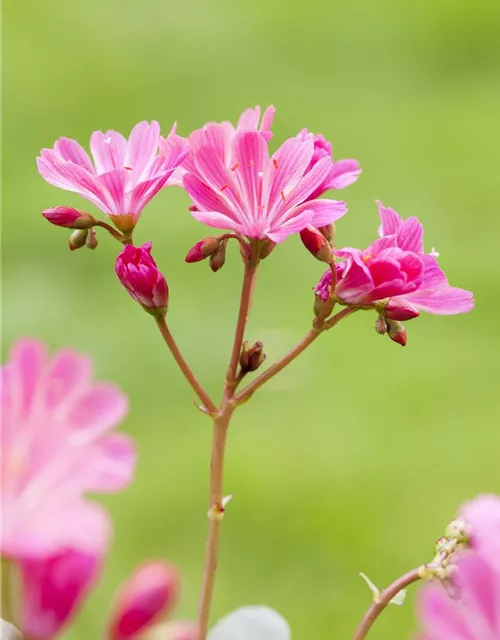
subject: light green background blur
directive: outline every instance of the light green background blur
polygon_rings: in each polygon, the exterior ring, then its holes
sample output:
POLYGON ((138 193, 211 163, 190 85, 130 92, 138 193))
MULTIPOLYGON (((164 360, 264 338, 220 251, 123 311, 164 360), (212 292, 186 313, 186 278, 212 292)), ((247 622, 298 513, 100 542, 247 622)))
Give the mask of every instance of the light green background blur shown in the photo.
MULTIPOLYGON (((408 323, 408 345, 405 349, 374 333, 374 315, 362 312, 331 332, 237 413, 230 435, 225 488, 234 498, 225 521, 213 613, 215 618, 243 604, 267 603, 289 619, 295 640, 349 639, 371 595, 357 573, 363 571, 380 586, 431 556, 433 543, 463 500, 483 491, 500 491, 499 363, 500 107, 500 5, 494 0, 400 2, 396 0, 369 2, 184 0, 7 2, 4 6, 4 60, 3 163, 4 351, 17 336, 37 335, 54 348, 69 344, 94 355, 98 377, 116 381, 131 396, 131 412, 123 427, 137 439, 140 455, 135 484, 123 494, 104 499, 116 523, 116 539, 100 586, 66 637, 76 640, 97 637, 115 585, 143 558, 169 557, 182 571, 184 588, 178 615, 189 618, 195 614, 205 537, 210 425, 193 407, 193 397, 156 332, 154 322, 120 289, 112 267, 119 247, 101 232, 97 251, 68 252, 66 231, 49 226, 39 214, 46 207, 65 204, 88 207, 80 197, 50 187, 36 173, 35 156, 59 136, 71 136, 87 146, 92 130, 114 128, 126 133, 140 119, 159 119, 165 133, 177 119, 182 135, 210 120, 235 119, 246 106, 274 104, 277 108, 274 145, 306 126, 332 140, 336 158, 357 157, 364 170, 359 182, 338 194, 348 201, 350 212, 338 225, 338 244, 365 246, 374 238, 378 222, 374 200, 379 198, 405 216, 418 215, 425 224, 427 250, 435 246, 452 284, 474 290, 478 306, 470 315, 445 318, 425 316, 408 323)), ((220 393, 239 294, 241 263, 234 247, 223 270, 214 276, 205 263, 185 265, 186 250, 208 231, 188 215, 188 199, 180 190, 167 189, 148 206, 137 230, 137 241, 154 240, 154 253, 172 289, 169 322, 189 361, 212 393, 220 393)), ((312 287, 323 270, 292 237, 263 263, 247 338, 265 340, 269 363, 298 341, 311 324, 312 287)), ((390 608, 371 636, 375 640, 407 638, 415 627, 413 590, 407 606, 390 608)))

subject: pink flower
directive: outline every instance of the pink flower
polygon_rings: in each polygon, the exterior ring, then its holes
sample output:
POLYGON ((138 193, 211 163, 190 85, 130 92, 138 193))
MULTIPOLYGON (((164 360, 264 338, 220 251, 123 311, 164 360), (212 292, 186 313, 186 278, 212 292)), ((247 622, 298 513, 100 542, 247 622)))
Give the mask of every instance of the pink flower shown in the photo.
POLYGON ((131 297, 148 311, 160 316, 164 316, 167 310, 168 300, 168 286, 165 278, 158 268, 151 254, 152 243, 150 242, 138 247, 127 245, 117 258, 115 267, 118 278, 131 297))
POLYGON ((306 171, 310 171, 318 161, 325 157, 331 158, 333 162, 330 172, 321 185, 311 194, 310 199, 314 199, 331 189, 339 189, 347 187, 356 181, 361 173, 361 169, 358 162, 353 159, 346 159, 333 161, 332 145, 320 134, 315 134, 309 133, 307 129, 303 129, 296 137, 300 140, 312 140, 314 145, 314 152, 308 167, 306 171))
MULTIPOLYGON (((496 495, 485 494, 477 497, 473 500, 467 502, 461 507, 460 514, 470 528, 470 540, 472 548, 486 561, 496 568, 500 573, 500 496, 496 495)), ((500 599, 500 590, 498 595, 500 599)))
POLYGON ((267 142, 273 137, 271 129, 276 109, 271 105, 266 108, 259 126, 260 114, 261 110, 259 106, 247 109, 240 115, 236 128, 229 122, 216 123, 210 122, 200 129, 196 130, 186 139, 179 136, 170 136, 166 139, 160 137, 159 147, 162 154, 169 155, 172 145, 188 144, 190 152, 169 180, 168 184, 183 186, 183 177, 187 172, 197 174, 197 169, 193 159, 193 151, 203 144, 204 137, 209 137, 218 148, 221 155, 225 161, 230 162, 229 158, 231 142, 237 131, 258 131, 267 142))
POLYGON ((423 234, 423 226, 415 216, 404 220, 392 209, 384 207, 379 201, 378 205, 381 224, 378 234, 393 241, 395 246, 408 251, 412 251, 419 254, 424 264, 424 269, 421 286, 417 290, 407 295, 392 298, 388 305, 388 316, 397 319, 408 319, 395 316, 403 309, 413 317, 421 311, 442 315, 465 313, 471 310, 474 305, 473 294, 469 291, 450 286, 444 272, 440 269, 434 249, 430 254, 424 253, 423 234))
POLYGON ((306 173, 314 152, 313 140, 301 141, 294 137, 286 141, 270 159, 265 138, 259 132, 237 132, 233 135, 227 149, 212 129, 200 130, 196 145, 191 150, 195 171, 188 171, 184 177, 184 185, 197 208, 192 215, 201 222, 213 227, 233 230, 250 238, 261 239, 267 238, 275 242, 281 242, 290 234, 299 232, 310 224, 317 227, 324 226, 341 217, 346 211, 345 203, 331 200, 308 200, 311 194, 323 181, 331 171, 332 161, 327 157, 322 158, 310 171, 306 173))
POLYGON ((85 499, 85 492, 117 492, 131 481, 135 464, 135 448, 129 437, 111 431, 126 415, 128 402, 126 397, 112 384, 92 381, 92 360, 69 349, 62 350, 49 357, 43 344, 35 340, 26 339, 16 342, 1 372, 2 394, 2 476, 1 495, 2 511, 1 554, 19 565, 22 579, 22 628, 31 638, 51 638, 66 621, 97 574, 109 544, 110 524, 107 512, 96 504, 85 499))
POLYGON ((489 563, 474 553, 467 553, 457 560, 457 571, 454 575, 455 589, 458 595, 452 598, 439 583, 427 585, 421 592, 419 611, 424 634, 421 640, 498 640, 500 636, 500 574, 489 563))
POLYGON ((97 131, 92 134, 90 144, 93 157, 93 163, 86 152, 75 140, 64 138, 57 140, 53 149, 42 149, 41 154, 37 161, 39 172, 46 181, 55 186, 78 193, 94 204, 111 218, 116 226, 125 232, 133 229, 144 207, 165 184, 176 168, 188 154, 188 147, 175 134, 175 125, 166 141, 172 140, 166 153, 157 156, 160 129, 158 122, 141 122, 133 128, 128 141, 117 131, 97 131))
POLYGON ((157 620, 160 615, 167 615, 174 607, 177 600, 179 588, 179 579, 177 573, 171 566, 161 562, 151 562, 138 567, 127 581, 120 588, 117 595, 117 599, 108 634, 110 640, 127 640, 136 636, 157 620))

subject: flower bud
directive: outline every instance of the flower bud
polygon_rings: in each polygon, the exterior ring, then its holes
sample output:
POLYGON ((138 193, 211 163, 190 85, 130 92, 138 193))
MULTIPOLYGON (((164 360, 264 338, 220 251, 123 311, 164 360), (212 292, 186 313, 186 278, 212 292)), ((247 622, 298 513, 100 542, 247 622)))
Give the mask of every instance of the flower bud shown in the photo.
POLYGON ((258 341, 249 348, 247 342, 243 343, 239 362, 241 367, 242 373, 246 373, 255 371, 259 368, 266 358, 266 354, 263 351, 264 342, 258 341))
POLYGON ((382 335, 386 333, 388 329, 387 323, 385 318, 381 315, 379 315, 376 321, 375 325, 375 329, 378 334, 382 335))
POLYGON ((227 241, 221 241, 218 248, 210 257, 210 262, 209 260, 210 267, 214 273, 221 269, 224 266, 226 258, 226 251, 227 241))
POLYGON ((397 302, 393 300, 389 300, 388 304, 385 307, 385 313, 386 317, 393 320, 402 321, 406 321, 414 318, 420 316, 419 312, 416 308, 409 304, 404 302, 397 302))
POLYGON ((74 229, 88 229, 95 225, 97 221, 87 212, 68 207, 61 206, 44 210, 42 214, 49 222, 57 226, 74 229))
POLYGON ((269 256, 276 246, 276 243, 268 239, 262 241, 260 249, 259 256, 260 259, 264 259, 269 256))
POLYGON ((333 251, 328 241, 325 237, 319 230, 309 224, 307 227, 300 232, 300 236, 303 243, 307 250, 317 259, 322 262, 331 263, 333 259, 333 251))
POLYGON ((85 244, 86 247, 93 250, 94 249, 98 246, 98 241, 94 229, 89 229, 85 244))
POLYGON ((390 339, 395 342, 401 345, 401 346, 405 346, 407 341, 407 336, 406 331, 404 327, 400 322, 392 320, 387 320, 387 333, 390 339))
POLYGON ((76 230, 72 232, 69 238, 69 250, 73 251, 82 247, 85 246, 89 231, 85 229, 86 230, 76 230))
POLYGON ((113 640, 127 640, 135 637, 157 620, 160 615, 165 615, 171 612, 176 602, 179 589, 179 582, 177 572, 170 566, 162 562, 151 562, 139 566, 134 572, 121 586, 118 591, 115 604, 108 631, 108 639, 113 640))
POLYGON ((192 263, 204 260, 216 252, 220 244, 220 240, 215 237, 208 237, 197 242, 188 252, 185 258, 185 262, 192 263))
POLYGON ((194 622, 188 621, 174 621, 172 622, 162 623, 154 625, 146 630, 146 632, 140 636, 140 640, 197 640, 197 626, 194 622))
POLYGON ((168 301, 168 286, 164 276, 157 267, 151 253, 152 243, 148 242, 140 247, 126 246, 117 258, 115 268, 118 278, 133 299, 137 301, 145 310, 159 318, 164 317, 167 311, 168 301))
POLYGON ((321 227, 317 228, 327 240, 330 243, 332 243, 334 239, 335 233, 335 225, 333 222, 328 225, 321 227))
POLYGON ((470 533, 470 526, 466 522, 464 518, 460 516, 451 522, 447 527, 445 533, 446 538, 450 539, 454 539, 461 543, 466 543, 469 541, 470 533))

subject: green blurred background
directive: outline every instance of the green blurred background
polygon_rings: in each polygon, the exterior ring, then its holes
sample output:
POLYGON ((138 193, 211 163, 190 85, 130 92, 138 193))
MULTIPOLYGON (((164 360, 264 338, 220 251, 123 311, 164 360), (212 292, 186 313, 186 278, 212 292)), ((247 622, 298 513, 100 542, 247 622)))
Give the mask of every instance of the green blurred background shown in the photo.
MULTIPOLYGON (((349 638, 371 595, 357 573, 362 570, 379 586, 430 557, 433 543, 462 501, 482 491, 500 491, 498 284, 500 104, 500 5, 495 0, 343 3, 257 0, 250 4, 218 0, 72 1, 30 2, 4 1, 3 179, 4 352, 18 335, 43 337, 53 348, 69 344, 95 356, 98 377, 117 381, 131 397, 131 412, 123 427, 137 439, 140 455, 135 484, 123 494, 105 499, 116 523, 116 539, 102 582, 66 638, 96 638, 115 585, 144 558, 167 557, 180 566, 185 586, 178 616, 194 616, 205 540, 210 425, 193 407, 193 397, 150 320, 119 286, 112 267, 119 247, 102 233, 98 251, 67 251, 67 233, 44 222, 41 209, 62 204, 88 207, 80 197, 50 187, 36 173, 35 156, 62 134, 87 145, 92 130, 114 128, 126 133, 140 119, 159 119, 165 133, 176 119, 183 135, 211 120, 236 119, 246 106, 275 104, 275 144, 305 126, 333 140, 335 156, 358 158, 364 170, 359 182, 338 194, 348 201, 350 212, 338 225, 338 244, 365 246, 376 236, 376 197, 405 216, 418 215, 425 224, 427 249, 436 246, 451 283, 475 291, 478 306, 470 315, 445 318, 424 316, 408 324, 408 346, 404 349, 373 332, 374 314, 359 314, 332 331, 237 413, 230 436, 225 488, 235 495, 225 522, 213 614, 215 618, 243 604, 267 603, 289 619, 295 639, 349 638)), ((137 230, 137 241, 154 240, 154 252, 171 285, 170 326, 199 376, 214 395, 220 393, 234 325, 242 268, 234 247, 224 269, 214 276, 205 264, 185 265, 186 250, 209 231, 189 216, 187 196, 174 188, 163 191, 147 208, 137 230)), ((265 340, 269 363, 294 344, 310 327, 313 285, 323 271, 294 237, 278 248, 262 266, 247 338, 265 340)), ((391 608, 373 631, 372 639, 407 638, 415 627, 412 592, 408 606, 391 608)))

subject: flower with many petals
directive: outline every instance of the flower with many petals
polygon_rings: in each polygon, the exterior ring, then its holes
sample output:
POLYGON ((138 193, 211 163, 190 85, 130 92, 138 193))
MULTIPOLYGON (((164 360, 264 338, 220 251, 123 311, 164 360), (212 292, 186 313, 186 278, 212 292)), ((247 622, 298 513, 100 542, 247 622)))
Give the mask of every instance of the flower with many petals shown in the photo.
POLYGON ((167 139, 168 151, 158 155, 160 125, 154 121, 150 124, 144 121, 134 127, 128 140, 116 131, 94 132, 90 140, 93 162, 79 143, 69 138, 59 138, 52 149, 43 149, 37 161, 39 172, 46 181, 55 186, 78 193, 94 204, 108 216, 121 231, 130 232, 134 227, 144 207, 160 190, 188 153, 187 144, 175 134, 175 124, 167 139))
POLYGON ((197 208, 191 214, 201 222, 213 227, 232 230, 253 239, 269 239, 274 242, 281 242, 290 234, 299 232, 310 224, 316 227, 327 225, 346 213, 345 203, 332 200, 307 200, 329 174, 332 167, 332 159, 325 157, 319 160, 311 170, 307 171, 314 152, 313 140, 288 139, 270 158, 266 140, 259 132, 249 131, 236 132, 232 137, 228 148, 223 154, 220 140, 214 137, 211 130, 201 130, 197 146, 191 149, 192 159, 197 172, 187 172, 183 177, 184 186, 197 208))
POLYGON ((93 381, 91 359, 68 349, 62 350, 50 358, 42 342, 26 339, 17 342, 1 372, 2 394, 2 476, 1 495, 2 511, 1 554, 19 566, 23 605, 21 627, 31 638, 51 638, 65 622, 98 572, 108 548, 111 530, 107 512, 95 503, 84 499, 87 492, 117 492, 131 481, 135 465, 135 447, 130 438, 112 430, 127 415, 128 399, 113 384, 93 381))

